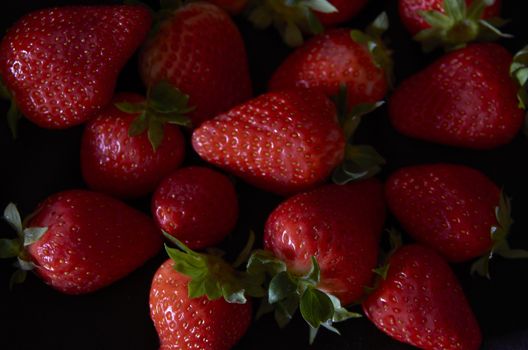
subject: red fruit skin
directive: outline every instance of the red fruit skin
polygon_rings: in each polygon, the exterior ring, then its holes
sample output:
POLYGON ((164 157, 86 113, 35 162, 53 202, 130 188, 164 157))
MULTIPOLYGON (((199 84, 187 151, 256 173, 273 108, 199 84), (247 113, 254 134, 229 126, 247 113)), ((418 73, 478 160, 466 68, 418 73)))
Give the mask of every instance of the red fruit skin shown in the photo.
POLYGON ((400 132, 408 136, 428 141, 454 146, 477 149, 490 149, 509 143, 515 136, 522 125, 524 113, 518 106, 517 87, 509 75, 509 67, 513 58, 509 52, 497 44, 489 43, 485 44, 475 44, 445 55, 422 71, 407 79, 396 90, 389 102, 389 113, 393 126, 400 132))
POLYGON ((216 5, 230 13, 232 15, 236 15, 242 12, 242 11, 245 7, 246 6, 248 1, 246 0, 209 0, 207 1, 216 5))
POLYGON ((380 330, 399 341, 404 342, 423 349, 440 350, 478 350, 482 340, 480 329, 459 283, 447 263, 431 249, 417 245, 409 245, 401 248, 390 258, 387 278, 381 281, 379 286, 363 303, 363 309, 366 315, 380 330))
POLYGON ((174 262, 169 259, 163 263, 157 271, 153 279, 150 292, 150 315, 160 339, 160 350, 189 350, 193 349, 210 350, 230 350, 245 333, 251 323, 252 309, 250 300, 245 304, 231 304, 222 299, 210 301, 205 297, 189 299, 187 286, 190 279, 173 269, 174 262))
POLYGON ((346 305, 358 300, 364 294, 364 287, 371 285, 372 269, 376 266, 378 254, 378 245, 385 218, 385 209, 382 185, 376 180, 370 180, 344 185, 327 185, 312 191, 299 194, 285 201, 271 213, 265 225, 264 238, 264 247, 287 264, 289 270, 301 274, 307 273, 310 269, 312 256, 317 259, 321 270, 321 281, 318 287, 340 299, 342 304, 346 305))
POLYGON ((146 86, 151 86, 161 80, 167 80, 190 97, 189 105, 197 108, 189 114, 195 127, 251 97, 252 91, 246 52, 242 38, 235 24, 226 12, 214 5, 207 3, 199 2, 188 4, 175 11, 172 17, 163 24, 155 37, 147 42, 142 52, 140 62, 140 74, 146 86))
POLYGON ((323 25, 328 27, 336 25, 347 21, 351 19, 359 13, 363 8, 367 4, 368 0, 327 0, 338 9, 338 12, 325 14, 326 13, 315 12, 315 13, 323 25))
POLYGON ((35 11, 18 20, 0 42, 0 74, 7 87, 11 92, 21 112, 31 121, 44 128, 61 129, 82 123, 110 102, 113 94, 118 73, 145 38, 151 24, 151 15, 144 6, 116 5, 118 6, 77 6, 54 8, 35 11))
POLYGON ((83 178, 90 188, 121 198, 130 198, 142 196, 154 191, 163 177, 169 174, 181 165, 184 158, 185 149, 183 136, 179 128, 175 125, 165 124, 163 141, 155 152, 148 139, 147 132, 136 136, 129 136, 128 131, 137 115, 125 113, 116 108, 114 104, 120 102, 140 103, 145 101, 144 97, 130 93, 120 93, 114 97, 112 104, 99 113, 87 123, 83 135, 81 147, 81 166, 83 178))
POLYGON ((495 208, 499 205, 500 195, 500 189, 489 179, 477 170, 465 166, 440 163, 436 164, 407 167, 399 170, 390 176, 385 187, 387 201, 390 209, 408 233, 419 242, 435 250, 450 262, 463 262, 483 255, 491 249, 492 243, 490 232, 491 227, 498 225, 495 215, 495 208))
POLYGON ((37 266, 34 270, 42 280, 57 290, 67 294, 82 294, 92 292, 104 287, 129 274, 158 252, 162 245, 162 237, 152 220, 144 214, 111 197, 99 193, 82 190, 71 190, 52 195, 40 204, 35 215, 29 222, 28 227, 48 227, 47 231, 40 240, 28 247, 31 259, 37 266))
POLYGON ((232 183, 227 177, 220 173, 204 167, 188 167, 176 171, 164 179, 159 186, 153 196, 152 203, 152 212, 159 228, 182 241, 192 249, 199 249, 214 245, 222 241, 231 231, 235 227, 238 216, 238 201, 236 192, 232 183))
MULTIPOLYGON (((420 11, 437 11, 441 13, 445 13, 443 6, 444 0, 399 0, 398 7, 400 18, 402 22, 409 32, 414 35, 423 30, 430 28, 430 26, 420 14, 420 11)), ((495 0, 494 4, 486 8, 483 14, 482 18, 486 19, 487 18, 496 17, 500 16, 501 4, 501 0, 495 0)), ((469 6, 472 2, 472 0, 465 0, 466 4, 469 6)))
POLYGON ((384 70, 376 66, 370 54, 366 48, 352 40, 349 29, 339 29, 328 31, 311 39, 289 56, 274 73, 268 87, 273 91, 297 87, 318 89, 329 97, 338 95, 341 84, 346 84, 348 96, 348 105, 352 106, 362 103, 373 103, 383 99, 387 91, 388 84, 384 70))
POLYGON ((194 149, 204 160, 238 176, 257 187, 279 194, 290 194, 312 188, 323 182, 343 159, 345 142, 343 133, 337 121, 335 107, 331 101, 323 95, 315 91, 303 90, 290 90, 267 93, 232 109, 228 112, 206 122, 194 131, 192 140, 194 149))

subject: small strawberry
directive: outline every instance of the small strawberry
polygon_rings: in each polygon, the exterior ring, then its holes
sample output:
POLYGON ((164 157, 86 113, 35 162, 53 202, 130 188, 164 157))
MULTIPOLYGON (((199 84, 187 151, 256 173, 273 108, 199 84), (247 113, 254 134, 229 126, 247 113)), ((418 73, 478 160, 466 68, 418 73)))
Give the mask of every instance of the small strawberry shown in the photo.
POLYGON ((70 190, 48 197, 28 220, 25 229, 14 204, 9 204, 4 212, 4 217, 17 232, 19 238, 11 240, 5 239, 0 240, 0 257, 4 258, 17 257, 19 270, 13 275, 11 283, 19 283, 23 281, 28 270, 32 270, 45 282, 57 290, 67 294, 82 294, 92 292, 108 285, 125 276, 140 266, 148 259, 158 252, 162 244, 161 236, 152 220, 142 213, 125 205, 121 202, 102 194, 81 190, 70 190))
POLYGON ((405 135, 433 142, 455 146, 477 149, 491 149, 510 142, 521 128, 524 112, 518 107, 517 94, 518 85, 510 79, 509 69, 512 58, 511 54, 499 45, 493 44, 475 44, 445 55, 425 69, 404 81, 395 91, 390 101, 389 112, 392 123, 396 129, 405 135))
POLYGON ((467 42, 478 40, 494 40, 500 37, 512 37, 499 31, 496 27, 501 26, 507 22, 499 18, 501 5, 501 0, 399 0, 398 4, 400 17, 404 25, 417 41, 421 42, 425 51, 429 51, 439 46, 443 46, 448 49, 463 47, 467 42))
POLYGON ((256 276, 266 273, 271 275, 267 302, 275 308, 275 316, 280 325, 286 324, 292 317, 298 306, 303 317, 310 324, 312 341, 319 326, 325 327, 333 331, 338 332, 331 325, 332 321, 340 321, 357 315, 349 312, 341 306, 357 301, 364 294, 364 287, 371 283, 372 271, 376 264, 378 255, 378 244, 385 217, 385 212, 382 185, 373 179, 341 186, 328 185, 309 192, 299 194, 285 201, 271 213, 265 225, 264 244, 266 251, 257 251, 248 261, 248 274, 256 276))
POLYGON ((220 173, 203 167, 188 167, 176 171, 164 179, 158 187, 152 198, 152 212, 159 226, 162 230, 184 242, 188 246, 193 249, 199 249, 211 246, 221 241, 229 234, 236 224, 238 216, 238 202, 236 192, 230 180, 220 173))
POLYGON ((407 343, 422 349, 469 350, 478 350, 481 343, 481 331, 461 287, 454 274, 447 263, 433 251, 428 248, 417 245, 409 245, 399 248, 389 259, 384 278, 380 279, 378 287, 362 304, 365 314, 380 330, 399 341, 407 343))
POLYGON ((450 262, 460 262, 485 255, 475 266, 480 275, 488 275, 488 262, 495 254, 507 257, 528 257, 528 253, 518 250, 509 249, 507 238, 511 224, 509 200, 491 180, 478 171, 465 166, 446 164, 432 164, 404 168, 391 175, 386 184, 386 196, 390 209, 408 233, 418 241, 434 249, 450 262))
POLYGON ((203 2, 193 2, 178 8, 163 9, 164 18, 157 24, 157 30, 147 41, 142 50, 140 62, 140 72, 145 85, 149 87, 162 80, 166 80, 190 97, 190 105, 197 107, 190 116, 194 126, 200 125, 203 121, 208 120, 251 97, 251 85, 245 48, 241 35, 229 15, 215 5, 203 2))
POLYGON ((191 349, 214 350, 227 350, 232 348, 246 332, 250 325, 252 317, 251 303, 240 304, 229 303, 222 299, 209 300, 204 296, 197 298, 192 298, 188 293, 190 278, 182 274, 174 269, 175 262, 169 259, 160 266, 153 279, 150 294, 150 315, 160 339, 160 350, 170 350, 174 349, 183 350, 191 349))
POLYGON ((92 189, 125 198, 142 196, 153 191, 164 176, 168 175, 182 163, 184 156, 184 139, 178 127, 172 124, 188 125, 188 120, 182 115, 192 110, 186 106, 188 98, 165 82, 161 82, 149 91, 147 99, 137 94, 123 93, 115 96, 113 105, 109 106, 88 122, 84 131, 81 148, 81 167, 84 180, 92 189))
POLYGON ((142 6, 118 5, 120 6, 75 6, 46 9, 33 12, 18 20, 0 42, 0 74, 14 105, 10 111, 10 126, 14 132, 18 110, 34 123, 46 128, 66 128, 84 122, 109 103, 112 97, 118 73, 144 39, 151 25, 150 13, 142 6))
POLYGON ((392 68, 392 63, 388 52, 381 41, 381 36, 388 28, 387 14, 383 13, 367 28, 366 33, 356 30, 339 29, 328 31, 311 39, 289 56, 274 73, 268 86, 272 91, 295 87, 319 89, 329 97, 338 95, 340 86, 345 85, 347 89, 349 106, 354 106, 361 103, 374 103, 383 99, 387 91, 392 68))
POLYGON ((248 0, 208 0, 208 2, 210 2, 221 8, 222 8, 228 12, 233 15, 236 15, 242 12, 245 7, 247 6, 248 0))
POLYGON ((256 0, 251 3, 249 19, 256 27, 262 29, 274 25, 282 36, 286 44, 292 46, 300 46, 303 42, 303 33, 319 34, 323 32, 325 26, 331 26, 348 21, 358 13, 364 6, 368 0, 314 0, 310 1, 268 0, 256 0))
POLYGON ((320 92, 307 89, 295 89, 268 93, 247 102, 205 123, 193 132, 193 147, 202 158, 238 176, 257 187, 279 194, 290 194, 313 188, 324 181, 334 171, 334 181, 341 184, 361 178, 371 177, 377 173, 384 161, 370 146, 345 145, 345 139, 350 139, 358 125, 360 116, 371 111, 379 105, 358 105, 341 120, 344 130, 339 126, 334 105, 320 92))

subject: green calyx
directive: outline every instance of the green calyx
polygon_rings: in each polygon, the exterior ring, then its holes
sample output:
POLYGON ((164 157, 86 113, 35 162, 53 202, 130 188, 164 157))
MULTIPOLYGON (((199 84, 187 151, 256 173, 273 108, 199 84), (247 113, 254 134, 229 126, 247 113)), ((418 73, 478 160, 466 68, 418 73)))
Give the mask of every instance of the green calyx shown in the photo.
POLYGON ((263 250, 256 250, 250 258, 247 265, 247 273, 252 277, 254 281, 267 286, 267 298, 263 299, 262 304, 257 314, 257 318, 268 312, 274 312, 275 319, 281 328, 287 325, 298 309, 310 328, 310 345, 314 340, 316 335, 321 326, 339 335, 339 331, 333 326, 333 322, 340 322, 352 318, 362 317, 357 313, 351 312, 342 306, 338 298, 317 288, 320 281, 320 269, 316 259, 312 256, 310 270, 304 274, 297 274, 288 270, 286 264, 271 253, 263 250))
POLYGON ((413 38, 420 42, 424 51, 429 52, 439 47, 443 47, 447 50, 454 50, 465 46, 468 42, 477 41, 493 41, 499 38, 511 38, 512 36, 497 29, 508 22, 500 18, 496 18, 482 19, 483 11, 489 6, 493 5, 495 0, 476 0, 468 7, 465 0, 444 0, 444 13, 436 11, 422 11, 421 14, 426 21, 431 27, 420 32, 413 38))
POLYGON ((479 276, 490 278, 489 267, 490 260, 496 255, 506 258, 511 259, 528 258, 528 251, 519 249, 511 249, 507 240, 513 221, 511 217, 511 205, 510 200, 502 190, 500 197, 499 205, 495 209, 495 214, 497 221, 497 225, 491 227, 490 232, 492 243, 492 247, 488 253, 475 261, 471 268, 471 273, 481 275, 479 276))
POLYGON ((174 269, 179 272, 191 278, 191 280, 188 285, 189 298, 197 298, 205 296, 210 300, 215 300, 221 298, 230 303, 237 303, 242 304, 247 302, 246 296, 255 297, 262 297, 265 293, 258 283, 254 283, 253 279, 245 272, 241 272, 235 269, 240 263, 245 261, 249 255, 252 246, 254 242, 254 234, 250 233, 250 238, 246 247, 233 265, 228 264, 222 257, 220 252, 216 251, 212 251, 208 254, 195 252, 189 248, 183 243, 165 232, 163 232, 166 238, 176 245, 178 248, 172 248, 165 245, 165 249, 170 258, 174 261, 174 269))
POLYGON ((512 63, 510 67, 510 75, 517 84, 519 88, 518 92, 519 108, 523 109, 527 109, 528 103, 528 46, 526 46, 521 50, 515 54, 512 63))
POLYGON ((389 29, 389 20, 386 13, 382 12, 365 30, 364 32, 359 30, 352 30, 350 33, 352 40, 365 47, 369 52, 375 65, 379 68, 385 71, 387 81, 389 86, 393 87, 394 77, 394 65, 391 52, 385 44, 382 37, 385 32, 389 29))
POLYGON ((371 294, 376 290, 377 290, 381 282, 387 279, 388 274, 390 267, 389 261, 392 255, 403 245, 402 240, 402 236, 400 232, 393 228, 391 228, 386 230, 389 239, 390 249, 387 251, 382 251, 379 261, 379 266, 371 271, 376 275, 372 286, 368 286, 364 288, 366 294, 364 298, 371 294))
POLYGON ((338 112, 338 118, 342 126, 346 142, 344 161, 335 169, 332 175, 332 179, 334 183, 341 185, 354 181, 369 178, 374 176, 381 171, 381 169, 385 162, 384 158, 370 145, 357 145, 353 144, 353 137, 360 123, 363 116, 372 112, 384 104, 384 102, 369 103, 359 104, 349 109, 347 105, 347 90, 346 85, 341 85, 339 93, 334 99, 338 112))
POLYGON ((18 258, 15 264, 16 270, 11 277, 10 282, 10 289, 15 284, 21 283, 25 280, 27 272, 35 267, 28 254, 27 247, 36 242, 47 232, 47 227, 32 227, 26 228, 15 205, 11 202, 5 209, 3 215, 4 220, 17 232, 17 238, 11 239, 0 239, 0 259, 18 258))
POLYGON ((314 12, 325 13, 333 13, 338 11, 328 0, 253 0, 250 4, 249 20, 258 28, 261 29, 274 25, 280 33, 283 39, 286 44, 293 47, 300 46, 303 42, 303 32, 307 32, 315 35, 323 32, 324 28, 314 12))
POLYGON ((18 121, 22 118, 22 114, 19 109, 11 93, 8 89, 3 82, 0 76, 0 98, 5 99, 10 101, 10 106, 6 115, 9 128, 14 139, 16 139, 18 135, 18 121))
POLYGON ((166 81, 161 81, 148 89, 146 101, 141 103, 120 102, 115 104, 118 109, 126 113, 133 114, 139 114, 129 127, 129 136, 136 136, 142 134, 147 130, 148 138, 155 152, 163 140, 163 127, 165 123, 184 126, 191 127, 190 119, 185 115, 195 109, 188 106, 189 97, 166 81))

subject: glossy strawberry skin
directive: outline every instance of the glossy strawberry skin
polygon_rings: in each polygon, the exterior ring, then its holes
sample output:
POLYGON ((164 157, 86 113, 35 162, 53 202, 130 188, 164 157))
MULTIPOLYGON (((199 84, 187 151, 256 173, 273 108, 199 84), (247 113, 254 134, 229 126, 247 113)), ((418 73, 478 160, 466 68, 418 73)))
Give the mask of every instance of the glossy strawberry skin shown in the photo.
POLYGON ((189 349, 216 350, 227 350, 232 348, 244 334, 250 325, 252 316, 251 305, 249 301, 245 304, 231 304, 222 299, 210 301, 205 297, 189 299, 187 286, 190 279, 173 269, 174 262, 169 259, 162 264, 153 278, 150 294, 150 315, 160 339, 160 350, 185 350, 189 349))
POLYGON ((146 86, 150 86, 161 80, 167 80, 190 97, 189 105, 197 108, 190 115, 195 127, 251 97, 251 84, 245 48, 240 33, 228 14, 215 5, 199 2, 186 5, 175 11, 173 15, 163 23, 156 36, 147 42, 141 54, 140 73, 146 86))
POLYGON ((70 190, 50 196, 41 204, 29 222, 28 227, 48 227, 47 231, 40 240, 28 247, 31 259, 37 266, 34 271, 48 284, 59 291, 68 294, 82 294, 92 292, 108 285, 125 276, 140 266, 159 251, 162 245, 162 236, 152 220, 144 214, 115 199, 99 193, 82 190, 70 190))
POLYGON ((185 151, 183 134, 176 125, 164 124, 164 138, 159 147, 154 151, 146 133, 135 136, 129 136, 129 128, 133 121, 138 116, 120 111, 114 104, 119 102, 142 103, 145 99, 140 95, 128 93, 122 93, 115 96, 113 103, 88 122, 84 131, 81 149, 81 167, 84 180, 90 188, 115 196, 123 198, 131 198, 146 195, 154 190, 163 177, 167 175, 180 166, 183 160, 185 151))
POLYGON ((477 149, 491 149, 510 142, 522 126, 524 112, 518 107, 517 86, 509 76, 509 66, 512 60, 512 55, 498 44, 474 44, 467 47, 445 55, 425 69, 404 81, 395 91, 390 101, 389 112, 392 123, 397 130, 405 135, 424 140, 454 146, 477 149))
POLYGON ((199 249, 211 246, 223 240, 231 231, 235 227, 238 216, 238 201, 236 192, 230 180, 222 174, 213 170, 202 167, 188 167, 176 171, 164 179, 158 187, 152 198, 152 213, 161 229, 182 241, 192 249, 199 249))
POLYGON ((367 49, 353 40, 350 35, 350 30, 344 29, 337 29, 328 31, 311 39, 287 58, 275 72, 269 84, 270 90, 279 90, 293 87, 318 89, 330 97, 338 95, 341 84, 346 84, 348 96, 348 105, 352 106, 362 103, 373 103, 383 99, 387 91, 388 84, 384 70, 376 66, 370 54, 367 49))
POLYGON ((242 178, 253 185, 275 193, 290 194, 314 187, 325 180, 344 157, 344 147, 345 143, 343 133, 337 121, 335 108, 331 101, 318 92, 306 90, 290 90, 264 94, 233 109, 205 123, 193 133, 193 147, 202 158, 242 178))
POLYGON ((449 261, 454 262, 462 262, 483 255, 491 249, 492 243, 490 232, 492 226, 498 226, 495 214, 495 208, 499 205, 500 195, 500 189, 489 179, 477 170, 465 166, 439 163, 438 164, 414 166, 401 169, 391 175, 386 184, 386 196, 389 207, 398 220, 409 234, 418 241, 434 249, 449 261))
MULTIPOLYGON (((420 11, 437 11, 441 13, 445 13, 443 5, 444 0, 398 0, 398 8, 401 20, 404 25, 411 34, 414 35, 423 30, 431 27, 420 14, 420 11)), ((501 4, 501 0, 495 0, 494 4, 486 8, 482 17, 485 18, 498 17, 500 14, 501 4)), ((469 6, 472 2, 472 0, 465 0, 466 4, 469 6)))
POLYGON ((118 73, 144 39, 151 25, 150 13, 142 6, 125 6, 73 6, 40 10, 29 14, 17 21, 4 37, 0 45, 0 75, 16 101, 18 107, 27 118, 42 127, 56 129, 65 128, 82 123, 111 101, 118 73))
POLYGON ((322 24, 328 27, 336 25, 347 21, 351 19, 359 13, 363 8, 367 4, 368 0, 328 0, 332 5, 338 9, 338 12, 332 13, 320 13, 316 12, 317 17, 318 17, 322 24))
POLYGON ((338 297, 343 305, 349 304, 363 295, 364 287, 371 284, 372 270, 376 265, 378 254, 378 244, 385 218, 385 209, 382 185, 375 179, 343 185, 327 185, 312 191, 299 194, 285 201, 271 213, 265 225, 264 247, 285 262, 290 270, 298 274, 307 273, 311 265, 311 256, 315 257, 320 265, 321 273, 321 280, 319 287, 325 291, 338 297))
POLYGON ((431 249, 417 245, 402 246, 390 259, 387 278, 381 281, 379 286, 363 303, 363 308, 366 315, 379 329, 399 341, 407 343, 422 349, 469 350, 479 349, 482 339, 479 327, 458 281, 447 263, 431 249))

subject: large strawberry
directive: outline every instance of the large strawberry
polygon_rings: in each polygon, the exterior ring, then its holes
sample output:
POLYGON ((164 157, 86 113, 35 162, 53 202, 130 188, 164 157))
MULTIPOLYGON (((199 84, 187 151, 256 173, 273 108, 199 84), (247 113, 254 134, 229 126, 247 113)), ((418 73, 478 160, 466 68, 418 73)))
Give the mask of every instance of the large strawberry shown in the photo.
POLYGON ((446 164, 434 164, 408 167, 399 170, 390 176, 386 184, 386 195, 390 209, 408 233, 422 243, 434 249, 451 262, 461 262, 484 255, 483 259, 475 266, 482 275, 488 275, 488 260, 496 254, 507 257, 528 257, 528 253, 518 250, 511 250, 508 245, 507 238, 511 224, 509 200, 491 180, 478 171, 465 166, 446 164))
POLYGON ((188 167, 176 171, 164 179, 158 187, 152 198, 152 213, 161 229, 182 241, 193 250, 211 246, 221 241, 229 234, 236 224, 238 216, 238 202, 236 192, 230 180, 222 174, 210 169, 202 167, 188 167))
POLYGON ((461 287, 450 267, 440 256, 428 248, 417 245, 410 245, 399 248, 390 258, 386 267, 385 274, 380 280, 377 288, 363 303, 363 308, 366 315, 378 328, 390 336, 398 340, 423 349, 468 350, 478 350, 481 343, 481 332, 461 287))
POLYGON ((275 316, 280 325, 289 322, 298 306, 302 315, 312 328, 312 338, 320 325, 335 331, 331 326, 332 320, 339 321, 355 315, 348 312, 340 304, 347 305, 359 299, 364 294, 364 288, 371 283, 373 269, 377 263, 379 238, 384 224, 385 212, 382 185, 375 179, 344 185, 329 185, 294 196, 284 202, 272 212, 265 225, 264 244, 267 251, 257 251, 249 260, 248 271, 250 275, 270 274, 271 280, 269 286, 268 303, 275 307, 275 316))
POLYGON ((164 9, 165 17, 157 26, 157 30, 149 39, 142 50, 140 66, 140 72, 143 80, 148 88, 161 80, 166 80, 190 97, 190 104, 196 108, 190 116, 195 127, 206 121, 251 97, 251 85, 245 48, 240 33, 228 14, 216 6, 203 2, 194 2, 175 9, 164 9))
POLYGON ((160 266, 153 279, 150 294, 150 315, 160 339, 160 350, 170 350, 174 349, 183 350, 191 349, 214 350, 230 350, 244 334, 249 327, 252 317, 250 302, 243 304, 229 303, 222 299, 209 300, 204 296, 192 299, 188 292, 189 278, 174 269, 175 262, 169 259, 160 266))
POLYGON ((416 40, 420 41, 426 51, 441 46, 450 49, 463 46, 468 42, 476 40, 494 40, 501 36, 509 37, 509 35, 501 33, 496 27, 500 26, 506 22, 499 18, 501 5, 501 0, 399 0, 398 6, 401 20, 409 32, 414 35, 416 40))
POLYGON ((348 97, 347 101, 349 106, 354 106, 361 103, 374 103, 383 99, 387 91, 392 63, 390 57, 381 40, 381 34, 388 29, 388 19, 384 12, 367 28, 366 33, 357 30, 337 29, 326 32, 311 39, 289 56, 274 73, 269 84, 270 90, 277 90, 295 87, 319 89, 330 97, 338 95, 341 86, 346 86, 348 97))
POLYGON ((0 254, 2 258, 17 257, 19 270, 13 275, 12 282, 22 282, 28 270, 32 270, 45 282, 59 291, 69 294, 80 294, 92 292, 108 285, 125 276, 140 266, 148 259, 158 252, 162 244, 161 236, 154 223, 149 217, 117 200, 102 194, 81 190, 71 190, 52 195, 39 205, 36 211, 29 219, 24 227, 15 206, 11 203, 5 210, 4 217, 17 232, 19 238, 11 240, 2 239, 0 254))
POLYGON ((509 69, 512 58, 510 53, 497 44, 474 44, 467 47, 445 55, 425 69, 404 81, 395 91, 390 101, 389 112, 392 123, 397 130, 406 135, 425 140, 450 145, 478 149, 491 149, 510 142, 522 126, 524 112, 518 106, 516 83, 510 79, 509 69))
POLYGON ((176 123, 185 125, 187 121, 182 115, 191 110, 186 107, 188 98, 169 86, 166 82, 161 82, 149 91, 147 99, 137 94, 125 93, 114 96, 114 105, 109 106, 86 124, 81 147, 81 165, 83 178, 92 189, 127 198, 141 196, 153 191, 164 176, 168 175, 182 163, 184 156, 184 139, 176 123))
POLYGON ((14 104, 10 113, 12 129, 17 109, 29 119, 40 126, 48 128, 63 128, 82 123, 108 104, 112 97, 118 73, 144 39, 150 27, 151 19, 149 12, 142 6, 119 5, 121 6, 74 6, 39 10, 29 14, 17 21, 4 37, 0 45, 0 74, 14 104))

